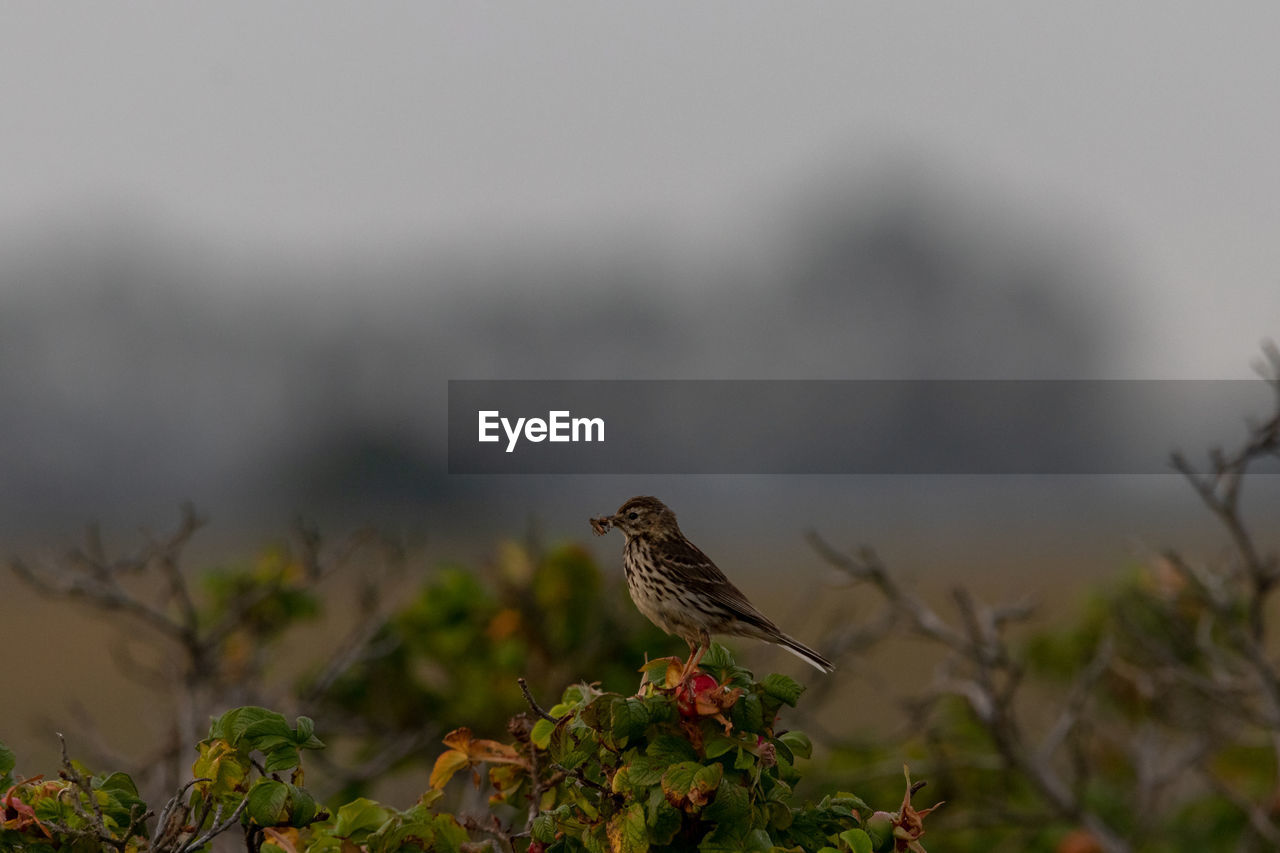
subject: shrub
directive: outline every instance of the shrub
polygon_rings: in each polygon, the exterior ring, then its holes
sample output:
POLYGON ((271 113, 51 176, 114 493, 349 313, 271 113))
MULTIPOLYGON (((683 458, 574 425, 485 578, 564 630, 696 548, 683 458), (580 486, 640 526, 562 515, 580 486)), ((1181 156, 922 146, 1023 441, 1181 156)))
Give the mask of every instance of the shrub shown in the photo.
POLYGON ((875 812, 857 795, 836 791, 815 802, 795 803, 792 790, 812 749, 807 735, 782 728, 782 711, 796 705, 804 689, 787 676, 771 675, 759 682, 721 646, 712 646, 695 676, 681 683, 679 660, 663 658, 646 663, 637 695, 604 692, 586 683, 567 687, 559 703, 544 712, 521 682, 531 709, 510 719, 508 742, 475 737, 467 727, 449 733, 431 774, 430 789, 404 811, 361 797, 326 808, 305 788, 302 753, 324 747, 310 718, 299 716, 291 726, 281 714, 254 706, 235 708, 214 719, 191 768, 192 777, 155 815, 126 774, 95 775, 66 757, 58 780, 13 777, 14 755, 0 744, 0 788, 4 788, 0 846, 20 851, 100 850, 190 852, 235 829, 241 833, 248 851, 331 853, 496 849, 531 853, 772 850, 860 853, 893 850, 919 850, 926 810, 911 805, 912 781, 898 812, 875 812), (488 808, 482 815, 439 811, 446 785, 461 774, 489 792, 488 808))

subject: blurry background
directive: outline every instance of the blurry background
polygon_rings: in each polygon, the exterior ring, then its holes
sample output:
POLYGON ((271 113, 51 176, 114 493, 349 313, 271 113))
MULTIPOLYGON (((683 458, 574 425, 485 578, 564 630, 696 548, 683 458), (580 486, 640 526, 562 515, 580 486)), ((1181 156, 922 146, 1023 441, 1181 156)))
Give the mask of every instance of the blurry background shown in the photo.
MULTIPOLYGON (((807 10, 760 3, 523 6, 503 4, 222 4, 214 6, 22 5, 6 8, 0 54, 0 541, 9 553, 67 544, 92 520, 121 548, 171 523, 187 498, 214 522, 202 544, 212 555, 252 551, 301 514, 338 533, 370 521, 406 531, 436 559, 477 559, 533 526, 547 539, 586 538, 586 520, 638 493, 658 493, 679 511, 686 530, 757 598, 784 572, 790 589, 823 588, 830 579, 800 534, 814 526, 839 545, 870 542, 919 581, 1039 594, 1114 572, 1147 543, 1214 541, 1187 488, 1171 478, 768 478, 448 477, 443 460, 447 378, 1247 378, 1260 343, 1280 327, 1280 273, 1276 10, 1267 4, 1171 8, 1166 5, 845 4, 807 10)), ((96 671, 60 679, 26 656, 4 666, 29 689, 0 697, 11 746, 96 671)), ((0 639, 8 646, 47 627, 47 611, 6 573, 0 576, 0 639)), ((1189 436, 1148 424, 1152 444, 1199 452, 1208 440, 1235 440, 1246 412, 1221 413, 1221 436, 1189 436)), ((622 544, 616 536, 590 545, 612 573, 622 544)), ((782 596, 774 610, 804 626, 803 606, 782 596)))

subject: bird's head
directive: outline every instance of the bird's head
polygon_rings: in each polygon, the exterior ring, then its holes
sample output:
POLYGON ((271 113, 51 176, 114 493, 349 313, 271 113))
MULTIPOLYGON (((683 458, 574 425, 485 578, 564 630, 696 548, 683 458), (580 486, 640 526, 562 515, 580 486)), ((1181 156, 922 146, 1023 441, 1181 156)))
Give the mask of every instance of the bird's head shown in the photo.
POLYGON ((614 515, 590 520, 597 534, 603 534, 612 526, 619 528, 629 537, 636 536, 653 536, 660 537, 679 533, 675 513, 659 500, 649 496, 638 496, 630 499, 623 504, 614 515))

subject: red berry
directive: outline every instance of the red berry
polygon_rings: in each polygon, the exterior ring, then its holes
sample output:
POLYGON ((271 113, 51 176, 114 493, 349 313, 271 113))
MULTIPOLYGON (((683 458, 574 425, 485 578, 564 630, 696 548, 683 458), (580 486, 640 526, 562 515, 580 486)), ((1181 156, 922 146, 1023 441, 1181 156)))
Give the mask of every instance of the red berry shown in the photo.
POLYGON ((686 717, 693 717, 698 715, 697 706, 697 697, 717 689, 719 685, 711 675, 702 672, 698 672, 679 686, 676 691, 677 704, 681 714, 686 717))

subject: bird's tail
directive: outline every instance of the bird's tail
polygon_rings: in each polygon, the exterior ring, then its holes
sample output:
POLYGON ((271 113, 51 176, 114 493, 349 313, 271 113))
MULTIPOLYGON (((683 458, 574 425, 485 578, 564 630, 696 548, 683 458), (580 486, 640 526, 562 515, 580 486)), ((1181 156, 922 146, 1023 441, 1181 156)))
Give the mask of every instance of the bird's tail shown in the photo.
POLYGON ((822 655, 786 634, 781 634, 777 638, 773 638, 773 642, 800 658, 824 673, 831 673, 834 669, 834 665, 822 655))

